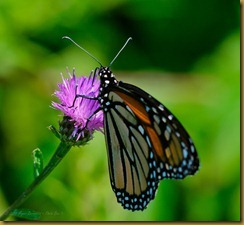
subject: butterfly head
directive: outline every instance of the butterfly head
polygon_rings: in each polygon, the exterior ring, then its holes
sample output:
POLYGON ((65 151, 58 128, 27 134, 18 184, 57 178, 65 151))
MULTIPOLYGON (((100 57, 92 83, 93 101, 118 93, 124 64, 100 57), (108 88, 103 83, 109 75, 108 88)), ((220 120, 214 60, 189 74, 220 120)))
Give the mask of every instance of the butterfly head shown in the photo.
POLYGON ((109 67, 105 67, 101 66, 98 70, 98 74, 100 77, 101 85, 106 87, 110 85, 114 85, 118 84, 118 82, 109 67))

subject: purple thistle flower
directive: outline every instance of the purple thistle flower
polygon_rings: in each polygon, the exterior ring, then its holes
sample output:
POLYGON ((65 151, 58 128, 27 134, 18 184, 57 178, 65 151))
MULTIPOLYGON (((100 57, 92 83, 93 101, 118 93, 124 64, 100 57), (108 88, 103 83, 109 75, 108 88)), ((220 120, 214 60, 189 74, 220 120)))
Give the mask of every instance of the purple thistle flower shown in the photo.
MULTIPOLYGON (((57 109, 62 111, 64 114, 64 120, 60 123, 60 127, 65 127, 66 139, 77 141, 89 137, 88 140, 90 140, 94 131, 97 130, 103 132, 103 114, 102 110, 101 110, 94 114, 94 112, 101 106, 97 100, 91 99, 84 97, 80 97, 74 98, 78 95, 81 95, 89 97, 97 97, 99 93, 100 84, 100 80, 91 72, 89 77, 81 76, 83 77, 75 77, 75 70, 73 70, 73 74, 68 73, 71 78, 66 79, 62 76, 63 83, 58 84, 59 90, 54 92, 54 95, 60 99, 60 103, 52 102, 52 106, 57 109), (67 133, 70 135, 67 138, 67 133), (68 133, 67 129, 69 129, 68 133)), ((61 129, 60 128, 60 133, 62 134, 61 129)))

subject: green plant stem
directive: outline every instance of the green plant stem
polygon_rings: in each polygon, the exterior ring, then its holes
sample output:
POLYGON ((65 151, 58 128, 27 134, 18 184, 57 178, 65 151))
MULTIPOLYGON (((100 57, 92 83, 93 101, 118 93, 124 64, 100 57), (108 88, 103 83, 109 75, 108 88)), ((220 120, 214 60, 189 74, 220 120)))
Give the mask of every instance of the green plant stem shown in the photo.
POLYGON ((0 217, 0 221, 2 221, 6 219, 10 214, 13 210, 20 206, 31 194, 40 183, 47 177, 60 162, 63 158, 68 152, 72 146, 72 145, 69 144, 61 141, 56 151, 45 168, 44 168, 42 172, 30 185, 16 200, 0 217))

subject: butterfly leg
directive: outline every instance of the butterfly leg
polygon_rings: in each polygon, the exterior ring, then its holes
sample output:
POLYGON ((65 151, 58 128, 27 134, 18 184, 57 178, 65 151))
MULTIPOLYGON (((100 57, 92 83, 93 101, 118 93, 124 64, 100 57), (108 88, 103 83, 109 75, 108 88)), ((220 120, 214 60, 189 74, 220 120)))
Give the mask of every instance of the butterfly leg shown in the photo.
POLYGON ((75 103, 78 97, 79 98, 84 98, 92 100, 98 100, 98 97, 94 97, 83 95, 79 95, 81 94, 77 95, 76 95, 73 101, 73 104, 70 106, 68 107, 70 108, 74 107, 75 103))
POLYGON ((88 124, 92 117, 96 114, 101 110, 102 110, 100 106, 99 108, 94 111, 88 118, 86 121, 86 123, 83 129, 82 130, 82 131, 86 129, 88 124))
MULTIPOLYGON (((74 99, 72 106, 68 107, 70 108, 74 107, 75 103, 75 102, 77 99, 78 98, 83 98, 97 101, 98 99, 98 97, 94 97, 83 95, 77 94, 74 99)), ((84 127, 82 130, 86 129, 89 122, 94 115, 98 113, 101 109, 101 107, 100 107, 94 111, 88 118, 84 127)))

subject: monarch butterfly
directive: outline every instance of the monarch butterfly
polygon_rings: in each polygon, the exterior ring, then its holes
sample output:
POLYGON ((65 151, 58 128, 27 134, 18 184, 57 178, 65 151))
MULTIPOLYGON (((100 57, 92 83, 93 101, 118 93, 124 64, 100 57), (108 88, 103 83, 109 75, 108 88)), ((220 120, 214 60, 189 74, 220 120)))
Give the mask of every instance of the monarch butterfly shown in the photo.
MULTIPOLYGON (((133 211, 138 210, 144 210, 150 201, 154 199, 157 188, 160 180, 167 178, 176 179, 182 179, 188 175, 192 175, 198 170, 199 164, 198 156, 194 145, 186 130, 171 112, 165 106, 143 90, 133 85, 118 81, 109 67, 103 67, 97 59, 84 49, 68 37, 63 37, 70 40, 96 60, 102 66, 94 71, 94 76, 100 76, 100 89, 98 97, 93 99, 99 100, 100 106, 99 110, 102 110, 104 114, 104 131, 107 148, 108 163, 111 185, 119 203, 125 208, 133 211)), ((129 38, 110 64, 110 66, 126 45, 131 38, 129 38)), ((77 95, 76 98, 86 96, 77 95)))

